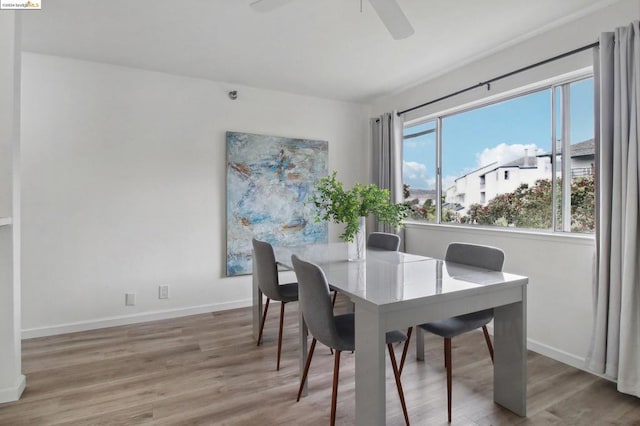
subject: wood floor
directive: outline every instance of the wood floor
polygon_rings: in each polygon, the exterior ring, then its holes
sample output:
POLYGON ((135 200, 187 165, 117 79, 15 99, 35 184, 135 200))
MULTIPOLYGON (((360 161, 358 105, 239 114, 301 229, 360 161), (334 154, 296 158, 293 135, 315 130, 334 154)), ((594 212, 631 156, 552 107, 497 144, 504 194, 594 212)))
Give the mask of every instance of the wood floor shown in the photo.
MULTIPOLYGON (((27 387, 20 402, 0 405, 0 425, 139 425, 325 425, 329 423, 332 370, 332 357, 326 347, 318 345, 309 376, 310 394, 295 403, 298 382, 297 339, 297 303, 287 305, 281 370, 276 372, 277 315, 280 306, 275 302, 266 325, 263 346, 256 347, 252 334, 250 308, 23 341, 23 369, 27 378, 27 387)), ((453 339, 453 425, 640 425, 640 399, 616 392, 614 384, 532 352, 528 355, 528 418, 521 418, 494 404, 492 400, 492 368, 481 331, 453 339)), ((410 417, 413 425, 446 425, 446 387, 441 338, 426 337, 426 362, 416 362, 413 344, 402 377, 410 417)), ((354 355, 344 353, 342 359, 336 423, 346 425, 354 424, 354 355)), ((389 364, 387 370, 387 425, 403 425, 403 417, 389 364)))

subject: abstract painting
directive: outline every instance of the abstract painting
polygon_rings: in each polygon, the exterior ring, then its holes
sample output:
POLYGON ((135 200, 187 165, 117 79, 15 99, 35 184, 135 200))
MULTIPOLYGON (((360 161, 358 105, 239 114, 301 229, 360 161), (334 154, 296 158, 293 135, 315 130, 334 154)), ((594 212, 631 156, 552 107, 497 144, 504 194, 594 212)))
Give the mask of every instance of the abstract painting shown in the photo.
POLYGON ((227 131, 227 251, 226 272, 227 276, 250 274, 252 270, 252 237, 263 240, 277 246, 286 246, 313 243, 327 242, 328 234, 327 224, 314 222, 315 210, 310 198, 319 179, 327 175, 328 141, 298 139, 227 131))

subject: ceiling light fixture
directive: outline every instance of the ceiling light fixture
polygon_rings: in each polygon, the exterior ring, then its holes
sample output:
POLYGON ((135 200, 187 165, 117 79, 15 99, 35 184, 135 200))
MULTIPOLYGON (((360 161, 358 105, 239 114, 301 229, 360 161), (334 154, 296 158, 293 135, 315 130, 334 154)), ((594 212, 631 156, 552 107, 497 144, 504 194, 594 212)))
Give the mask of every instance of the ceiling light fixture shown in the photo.
MULTIPOLYGON (((415 32, 412 26, 396 0, 368 0, 391 35, 394 39, 398 40, 406 38, 410 36, 415 32)), ((254 0, 249 4, 253 9, 260 12, 268 12, 280 7, 294 0, 254 0)), ((362 11, 362 0, 361 1, 361 13, 362 11)))

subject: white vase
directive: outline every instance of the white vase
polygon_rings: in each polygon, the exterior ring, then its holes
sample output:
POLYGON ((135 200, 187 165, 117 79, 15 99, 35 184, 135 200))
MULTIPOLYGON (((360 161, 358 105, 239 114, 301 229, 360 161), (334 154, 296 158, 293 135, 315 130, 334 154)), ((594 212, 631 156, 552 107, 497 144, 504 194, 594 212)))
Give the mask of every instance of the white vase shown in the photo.
POLYGON ((363 216, 359 218, 359 228, 352 242, 348 243, 348 259, 352 261, 357 261, 362 260, 366 258, 366 217, 363 216))

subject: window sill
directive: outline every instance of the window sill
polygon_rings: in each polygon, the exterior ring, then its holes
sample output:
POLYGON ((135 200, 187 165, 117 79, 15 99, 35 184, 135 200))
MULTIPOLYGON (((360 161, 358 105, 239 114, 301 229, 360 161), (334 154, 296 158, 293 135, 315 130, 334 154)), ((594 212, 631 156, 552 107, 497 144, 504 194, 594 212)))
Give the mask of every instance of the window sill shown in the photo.
POLYGON ((595 234, 589 234, 571 233, 557 232, 541 231, 526 229, 508 228, 508 229, 457 224, 437 224, 418 221, 405 221, 405 227, 408 229, 415 228, 413 229, 428 228, 431 230, 443 232, 449 232, 453 231, 472 234, 491 235, 510 238, 539 240, 548 241, 556 241, 566 243, 573 243, 583 245, 595 246, 595 234))
POLYGON ((12 218, 10 217, 0 217, 0 226, 7 226, 12 224, 12 218))

